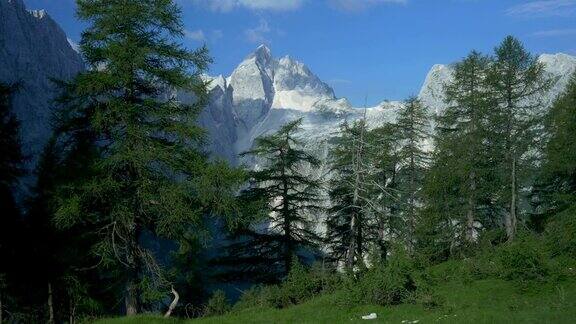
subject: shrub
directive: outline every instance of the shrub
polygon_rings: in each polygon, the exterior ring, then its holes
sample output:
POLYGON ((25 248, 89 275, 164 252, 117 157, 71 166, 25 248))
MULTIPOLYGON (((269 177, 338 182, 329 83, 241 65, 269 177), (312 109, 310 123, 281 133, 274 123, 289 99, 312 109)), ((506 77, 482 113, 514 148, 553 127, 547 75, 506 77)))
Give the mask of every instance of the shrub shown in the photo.
POLYGON ((546 227, 544 234, 544 239, 546 247, 552 257, 563 256, 567 256, 572 258, 576 258, 576 207, 574 207, 552 217, 551 221, 546 227))
POLYGON ((415 267, 412 261, 400 250, 392 256, 390 260, 383 264, 379 264, 369 269, 357 279, 349 277, 345 283, 345 289, 346 293, 341 295, 343 299, 340 301, 347 305, 359 305, 363 304, 386 305, 392 305, 399 304, 407 300, 416 289, 415 278, 415 267))
POLYGON ((281 293, 286 304, 284 306, 291 304, 298 304, 311 298, 318 294, 322 291, 321 281, 312 273, 307 271, 301 263, 295 258, 292 263, 291 270, 285 281, 281 286, 281 293))
POLYGON ((282 302, 280 299, 280 287, 276 285, 265 286, 261 285, 257 285, 243 292, 238 301, 233 308, 234 311, 239 311, 251 308, 281 308, 282 302))
POLYGON ((519 233, 517 240, 502 245, 496 251, 497 269, 500 277, 507 280, 525 281, 540 280, 544 280, 549 271, 549 267, 547 263, 547 257, 540 241, 535 235, 527 233, 519 233))
POLYGON ((216 290, 208 301, 204 309, 204 316, 216 316, 225 314, 231 310, 231 307, 223 290, 216 290))
POLYGON ((325 292, 333 292, 339 288, 341 280, 339 275, 333 272, 332 269, 327 269, 320 264, 315 264, 309 269, 307 269, 295 259, 292 264, 291 270, 282 284, 269 286, 256 286, 244 292, 235 306, 234 310, 241 310, 254 307, 266 307, 281 308, 302 303, 325 292))

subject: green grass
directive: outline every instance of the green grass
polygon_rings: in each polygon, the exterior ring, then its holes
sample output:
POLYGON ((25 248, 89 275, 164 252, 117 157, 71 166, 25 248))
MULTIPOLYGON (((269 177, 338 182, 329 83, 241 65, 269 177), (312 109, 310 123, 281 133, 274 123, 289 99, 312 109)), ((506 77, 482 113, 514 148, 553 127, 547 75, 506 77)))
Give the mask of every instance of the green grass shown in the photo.
POLYGON ((344 307, 335 305, 336 295, 321 296, 309 302, 285 309, 252 309, 217 317, 206 318, 194 320, 167 320, 151 317, 122 318, 101 320, 99 324, 110 323, 114 324, 135 323, 179 323, 183 324, 236 323, 347 323, 354 322, 399 323, 406 320, 413 321, 417 320, 421 323, 570 323, 576 323, 576 278, 572 278, 557 283, 533 284, 523 289, 516 283, 497 279, 481 280, 465 283, 457 281, 446 282, 438 285, 435 292, 443 301, 441 306, 431 309, 415 304, 405 304, 387 307, 374 306, 344 307), (359 317, 373 312, 378 313, 378 319, 374 321, 364 321, 359 317))

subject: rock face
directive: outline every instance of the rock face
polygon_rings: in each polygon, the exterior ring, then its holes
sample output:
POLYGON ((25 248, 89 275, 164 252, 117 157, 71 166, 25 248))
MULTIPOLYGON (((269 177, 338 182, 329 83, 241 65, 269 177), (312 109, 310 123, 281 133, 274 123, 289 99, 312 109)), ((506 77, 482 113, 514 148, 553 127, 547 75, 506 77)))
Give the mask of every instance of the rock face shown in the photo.
MULTIPOLYGON (((550 105, 565 89, 572 75, 576 70, 576 57, 560 53, 558 54, 543 54, 538 57, 538 61, 542 63, 548 75, 557 81, 547 94, 545 98, 545 104, 550 105)), ((449 65, 434 65, 428 74, 422 87, 419 97, 426 106, 431 107, 431 112, 438 114, 446 107, 445 98, 443 94, 444 86, 453 80, 453 66, 449 65)))
POLYGON ((65 34, 53 19, 44 11, 28 11, 22 0, 0 0, 0 82, 9 83, 20 83, 20 90, 14 95, 14 111, 21 123, 21 134, 24 153, 30 157, 29 168, 33 167, 40 152, 51 134, 50 121, 55 89, 52 79, 68 80, 84 68, 84 64, 79 54, 72 49, 65 34))
MULTIPOLYGON (((278 59, 273 57, 269 48, 262 45, 246 58, 232 73, 230 77, 206 77, 211 82, 210 103, 201 116, 200 122, 210 133, 210 151, 236 164, 244 162, 251 164, 255 161, 238 161, 236 157, 240 153, 250 148, 257 137, 274 131, 284 124, 297 118, 304 118, 303 130, 310 129, 306 135, 307 143, 319 151, 328 151, 321 144, 334 135, 343 120, 350 121, 362 117, 362 110, 354 109, 346 99, 336 97, 332 88, 322 81, 303 64, 288 56, 278 59)), ((369 108, 367 114, 372 120, 389 119, 395 109, 399 107, 398 103, 385 102, 377 107, 369 108)), ((193 98, 183 92, 179 98, 186 103, 193 98)))
MULTIPOLYGON (((262 45, 240 63, 230 76, 206 77, 210 82, 210 102, 199 116, 199 122, 208 132, 208 150, 215 156, 225 159, 235 164, 243 163, 254 164, 256 161, 238 161, 238 154, 250 148, 257 137, 275 131, 282 125, 296 118, 303 118, 302 136, 308 146, 322 158, 328 155, 328 140, 336 134, 340 125, 345 121, 350 122, 364 117, 364 109, 356 109, 344 98, 337 98, 332 88, 321 80, 304 64, 288 56, 278 59, 274 58, 269 48, 262 45)), ((50 135, 50 119, 55 91, 51 78, 67 80, 85 68, 80 56, 70 45, 63 31, 44 11, 27 11, 22 0, 0 0, 0 81, 9 83, 20 82, 22 86, 20 91, 16 94, 14 111, 22 124, 22 138, 26 154, 32 157, 30 168, 50 135)), ((440 113, 444 108, 443 86, 452 79, 453 69, 450 65, 436 65, 429 71, 419 96, 424 104, 430 107, 431 113, 440 113)), ((549 73, 559 80, 547 96, 549 103, 564 89, 571 75, 576 69, 576 57, 563 54, 550 55, 546 54, 539 57, 549 73)), ((365 113, 369 125, 375 126, 394 119, 402 103, 386 101, 375 107, 367 108, 365 113)), ((176 94, 183 103, 195 101, 190 94, 180 91, 176 94)))
MULTIPOLYGON (((304 118, 301 137, 306 140, 306 145, 321 158, 327 158, 328 150, 328 139, 336 135, 339 126, 345 121, 349 122, 363 118, 363 109, 354 109, 345 98, 338 99, 331 88, 310 71, 304 64, 289 57, 275 59, 267 46, 260 46, 239 65, 228 78, 221 77, 211 78, 211 103, 202 114, 201 123, 209 131, 211 140, 210 151, 234 163, 257 164, 257 161, 237 160, 237 155, 250 148, 258 136, 271 133, 287 122, 297 118, 304 118)), ((446 106, 443 93, 444 85, 450 82, 453 76, 453 65, 433 65, 427 76, 420 92, 419 97, 430 110, 430 114, 440 114, 446 106)), ((557 81, 546 97, 546 102, 551 103, 565 88, 571 75, 576 69, 576 57, 563 54, 543 54, 538 59, 544 64, 547 72, 557 81)), ((388 121, 394 121, 398 109, 403 105, 399 102, 386 101, 377 106, 365 109, 368 125, 376 126, 388 121)), ((320 173, 328 170, 317 170, 320 173)))

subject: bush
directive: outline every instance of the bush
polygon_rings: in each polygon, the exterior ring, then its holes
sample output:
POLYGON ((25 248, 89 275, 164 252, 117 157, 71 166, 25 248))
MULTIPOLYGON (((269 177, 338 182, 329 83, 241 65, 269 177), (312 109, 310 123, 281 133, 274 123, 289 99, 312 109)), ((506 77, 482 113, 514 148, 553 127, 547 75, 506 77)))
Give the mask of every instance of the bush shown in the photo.
POLYGON ((284 282, 280 285, 266 286, 256 286, 244 292, 235 306, 234 310, 241 310, 254 307, 265 307, 282 308, 302 303, 325 292, 333 292, 339 288, 341 280, 339 275, 319 264, 315 264, 309 269, 307 269, 295 259, 292 264, 291 270, 284 282))
POLYGON ((280 295, 279 290, 280 290, 279 286, 273 285, 269 286, 257 285, 243 292, 238 301, 233 307, 233 311, 240 311, 251 308, 280 308, 282 303, 279 297, 280 295))
POLYGON ((515 241, 504 244, 497 249, 495 254, 496 258, 499 277, 508 280, 522 281, 544 280, 550 270, 547 261, 547 257, 540 240, 532 234, 526 233, 520 233, 515 241))
POLYGON ((546 227, 544 234, 544 239, 547 250, 552 257, 563 256, 571 257, 576 259, 576 207, 574 207, 552 217, 551 221, 546 227))
POLYGON ((204 316, 216 316, 225 314, 231 310, 231 307, 223 290, 216 290, 208 301, 204 309, 204 316))
POLYGON ((407 300, 416 289, 415 278, 415 266, 411 260, 401 251, 399 253, 395 253, 387 263, 377 265, 360 275, 358 279, 348 278, 345 284, 345 289, 346 293, 342 294, 342 298, 341 302, 347 305, 360 305, 364 304, 379 305, 392 305, 399 304, 407 300))
POLYGON ((293 304, 298 304, 309 299, 319 294, 322 290, 321 282, 315 275, 305 269, 303 265, 299 263, 297 259, 294 259, 292 263, 291 270, 285 281, 281 286, 281 293, 285 301, 286 305, 293 304))

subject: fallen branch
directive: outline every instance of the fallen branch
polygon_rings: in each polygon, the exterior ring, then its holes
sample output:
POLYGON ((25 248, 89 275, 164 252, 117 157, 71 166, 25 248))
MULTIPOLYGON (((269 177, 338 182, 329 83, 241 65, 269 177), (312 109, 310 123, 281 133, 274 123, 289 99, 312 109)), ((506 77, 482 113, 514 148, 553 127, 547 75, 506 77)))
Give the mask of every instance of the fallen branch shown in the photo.
POLYGON ((174 298, 167 311, 164 316, 166 318, 167 318, 171 316, 171 314, 177 305, 179 300, 179 295, 172 285, 171 290, 171 291, 174 296, 174 298))

